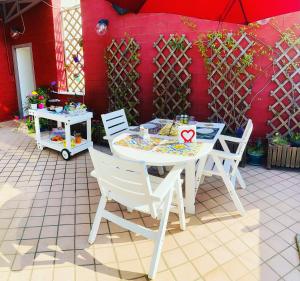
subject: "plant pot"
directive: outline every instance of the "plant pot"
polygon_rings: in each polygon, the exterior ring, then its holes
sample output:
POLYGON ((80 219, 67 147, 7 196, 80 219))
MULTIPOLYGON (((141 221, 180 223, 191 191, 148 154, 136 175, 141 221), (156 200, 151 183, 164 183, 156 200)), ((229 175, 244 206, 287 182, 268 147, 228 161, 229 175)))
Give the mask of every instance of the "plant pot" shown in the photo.
POLYGON ((32 110, 37 110, 37 104, 31 104, 30 107, 32 110))
POLYGON ((255 166, 261 166, 263 164, 264 156, 263 154, 260 155, 256 154, 252 154, 247 152, 247 159, 248 164, 255 166))
POLYGON ((292 147, 300 147, 300 140, 296 141, 291 140, 290 142, 292 147))
POLYGON ((275 166, 275 167, 294 168, 300 168, 300 147, 293 147, 289 145, 279 145, 273 144, 270 139, 269 142, 268 147, 267 168, 270 169, 275 166))

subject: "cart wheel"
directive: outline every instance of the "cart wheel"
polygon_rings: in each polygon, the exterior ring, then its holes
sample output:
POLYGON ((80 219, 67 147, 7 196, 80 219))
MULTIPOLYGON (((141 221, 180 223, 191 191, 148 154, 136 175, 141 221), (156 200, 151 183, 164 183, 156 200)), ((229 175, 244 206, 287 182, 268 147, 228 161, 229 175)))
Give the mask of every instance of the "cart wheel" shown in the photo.
POLYGON ((61 152, 61 154, 64 160, 68 161, 71 157, 71 156, 70 152, 66 149, 63 149, 61 152))
POLYGON ((37 144, 37 148, 40 150, 43 150, 43 146, 41 144, 37 144))

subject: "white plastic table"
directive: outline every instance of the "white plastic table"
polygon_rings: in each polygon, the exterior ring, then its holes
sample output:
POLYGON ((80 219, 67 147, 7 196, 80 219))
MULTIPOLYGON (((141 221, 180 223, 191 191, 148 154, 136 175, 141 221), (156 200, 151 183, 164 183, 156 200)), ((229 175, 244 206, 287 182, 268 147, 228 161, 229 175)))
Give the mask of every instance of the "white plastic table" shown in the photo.
POLYGON ((203 143, 204 147, 197 155, 192 157, 176 155, 171 154, 152 151, 147 151, 139 149, 127 147, 115 144, 118 141, 124 138, 130 134, 136 134, 136 132, 129 132, 123 133, 119 135, 112 140, 112 146, 113 154, 117 155, 120 157, 132 160, 144 161, 147 165, 152 166, 168 166, 179 165, 185 167, 185 202, 186 212, 191 214, 195 214, 195 199, 198 186, 196 186, 196 163, 199 159, 198 168, 201 176, 201 171, 203 171, 208 155, 213 148, 216 142, 224 127, 224 124, 218 123, 207 123, 199 122, 196 124, 202 125, 209 124, 213 128, 217 128, 219 129, 215 136, 213 140, 200 139, 196 140, 203 143))
POLYGON ((37 110, 29 110, 30 115, 34 116, 35 122, 36 140, 38 148, 42 149, 46 147, 53 149, 60 152, 62 156, 65 160, 69 160, 71 156, 76 154, 87 149, 93 145, 91 138, 91 120, 93 116, 93 112, 87 112, 79 114, 73 115, 62 113, 58 113, 50 111, 46 109, 39 109, 37 110), (44 132, 40 132, 40 124, 39 119, 41 118, 57 121, 57 127, 61 127, 63 122, 65 129, 65 134, 66 146, 61 142, 55 142, 50 140, 50 131, 44 132), (71 141, 71 125, 77 124, 83 122, 87 122, 87 139, 82 139, 81 143, 74 146, 72 146, 71 141))

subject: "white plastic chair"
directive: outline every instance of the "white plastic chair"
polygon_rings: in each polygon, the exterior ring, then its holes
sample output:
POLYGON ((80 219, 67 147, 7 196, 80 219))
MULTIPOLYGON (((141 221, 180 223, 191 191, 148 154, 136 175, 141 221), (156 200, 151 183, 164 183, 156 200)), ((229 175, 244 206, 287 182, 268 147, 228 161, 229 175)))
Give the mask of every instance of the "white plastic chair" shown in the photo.
MULTIPOLYGON (((116 111, 104 114, 101 115, 102 120, 105 130, 106 134, 105 139, 107 139, 109 143, 110 148, 113 154, 113 152, 111 142, 113 138, 120 134, 130 130, 130 128, 136 128, 133 126, 134 127, 129 127, 124 108, 116 111)), ((164 171, 163 167, 157 167, 159 175, 163 175, 164 171)))
POLYGON ((182 194, 180 174, 183 168, 178 167, 174 167, 165 178, 154 177, 149 175, 145 163, 142 162, 130 161, 111 156, 96 150, 90 147, 89 150, 94 167, 93 176, 97 178, 101 193, 101 197, 89 237, 89 243, 93 243, 96 238, 102 217, 136 233, 140 234, 149 239, 154 240, 155 244, 154 253, 151 262, 150 270, 148 276, 153 279, 157 270, 170 210, 174 191, 175 192, 180 223, 180 227, 183 231, 185 228, 184 206, 182 194), (160 225, 158 231, 155 231, 126 220, 106 210, 105 209, 106 201, 112 199, 128 208, 150 214, 155 219, 160 220, 160 225))
POLYGON ((247 125, 243 134, 242 138, 238 138, 224 135, 220 135, 219 140, 224 151, 217 150, 213 150, 209 155, 203 172, 198 168, 196 176, 198 184, 203 182, 205 176, 210 176, 214 175, 222 177, 225 185, 237 209, 241 215, 245 214, 244 208, 236 192, 236 181, 238 181, 241 187, 245 190, 246 185, 238 168, 240 162, 250 137, 253 129, 253 125, 252 120, 248 119, 247 125), (231 153, 226 142, 227 141, 235 142, 239 144, 235 153, 231 153))

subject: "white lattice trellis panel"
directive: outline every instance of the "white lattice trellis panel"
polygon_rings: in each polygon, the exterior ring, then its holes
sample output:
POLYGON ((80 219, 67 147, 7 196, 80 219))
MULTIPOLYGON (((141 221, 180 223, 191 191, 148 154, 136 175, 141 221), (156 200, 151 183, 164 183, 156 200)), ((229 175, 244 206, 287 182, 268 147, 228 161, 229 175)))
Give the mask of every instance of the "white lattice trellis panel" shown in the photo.
POLYGON ((161 118, 173 118, 178 114, 182 114, 187 113, 187 111, 191 105, 188 100, 188 96, 191 92, 190 83, 191 79, 191 75, 187 68, 191 63, 191 59, 186 52, 192 47, 192 43, 188 41, 183 34, 178 40, 178 36, 171 34, 169 38, 166 40, 162 34, 154 44, 154 48, 158 51, 153 61, 157 68, 157 70, 154 74, 154 84, 153 91, 155 96, 154 99, 154 115, 161 118), (175 43, 173 43, 181 40, 182 41, 180 46, 176 48, 175 43))
POLYGON ((269 107, 269 110, 273 113, 273 118, 267 121, 272 130, 270 136, 279 131, 283 135, 287 135, 292 132, 300 131, 300 44, 288 43, 283 39, 275 44, 279 52, 279 56, 274 61, 276 72, 271 79, 277 84, 276 90, 271 91, 271 95, 274 99, 274 104, 269 107))
POLYGON ((234 38, 232 35, 228 34, 226 38, 218 36, 212 36, 209 40, 209 46, 211 46, 211 55, 208 59, 208 63, 209 73, 208 78, 210 86, 208 92, 212 99, 208 106, 212 111, 212 115, 210 116, 210 120, 217 121, 221 121, 225 122, 226 126, 229 131, 234 132, 237 127, 244 126, 247 122, 247 112, 250 108, 247 98, 251 93, 253 75, 247 71, 247 67, 244 61, 248 55, 247 51, 249 51, 253 43, 248 37, 246 33, 242 33, 238 38, 234 38))
POLYGON ((106 60, 108 68, 109 105, 109 110, 111 111, 123 108, 125 109, 129 123, 134 124, 138 124, 139 113, 137 109, 139 102, 137 95, 140 90, 137 80, 139 79, 139 74, 136 69, 137 66, 140 62, 139 53, 140 45, 132 38, 127 39, 122 38, 118 43, 114 38, 111 42, 107 49, 106 60))
POLYGON ((62 11, 63 34, 64 40, 65 62, 67 81, 68 90, 75 92, 85 92, 85 80, 83 68, 84 64, 83 52, 82 43, 82 24, 81 11, 80 7, 67 9, 62 11))

